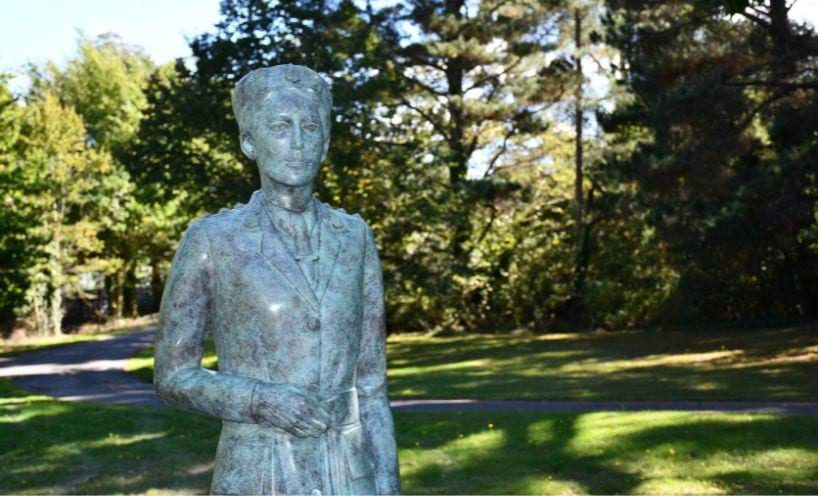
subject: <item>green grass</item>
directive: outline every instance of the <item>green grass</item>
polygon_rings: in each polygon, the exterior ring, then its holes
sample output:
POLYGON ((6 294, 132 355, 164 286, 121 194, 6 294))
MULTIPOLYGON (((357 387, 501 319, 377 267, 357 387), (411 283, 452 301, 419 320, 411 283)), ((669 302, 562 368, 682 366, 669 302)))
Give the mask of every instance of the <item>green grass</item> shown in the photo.
MULTIPOLYGON (((142 350, 129 360, 126 365, 125 371, 135 375, 144 381, 149 382, 153 382, 154 348, 150 347, 142 350)), ((215 347, 213 339, 209 337, 205 344, 204 356, 201 363, 204 367, 216 370, 218 365, 215 347)))
MULTIPOLYGON (((818 327, 796 328, 659 332, 569 333, 522 337, 487 335, 467 335, 455 337, 393 336, 388 341, 390 397, 397 398, 555 399, 599 400, 817 400, 818 396, 818 327)), ((152 380, 152 349, 148 349, 133 360, 128 368, 145 380, 152 380)), ((215 352, 211 345, 208 349, 206 366, 215 367, 215 352)))
MULTIPOLYGON (((408 494, 494 494, 588 493, 735 494, 818 493, 818 417, 732 414, 698 414, 674 412, 566 414, 508 413, 396 413, 396 427, 404 491, 408 494)), ((219 423, 212 419, 169 410, 61 402, 15 389, 5 381, 0 381, 0 493, 205 493, 208 489, 219 423)))

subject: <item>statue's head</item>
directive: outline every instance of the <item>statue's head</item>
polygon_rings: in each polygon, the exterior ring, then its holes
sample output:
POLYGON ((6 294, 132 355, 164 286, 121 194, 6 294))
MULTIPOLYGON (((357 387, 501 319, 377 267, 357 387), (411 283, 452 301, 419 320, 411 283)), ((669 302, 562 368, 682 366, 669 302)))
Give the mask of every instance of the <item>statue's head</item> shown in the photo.
POLYGON ((244 154, 257 162, 261 174, 276 182, 290 186, 300 186, 311 183, 317 174, 320 164, 326 157, 330 141, 331 113, 332 98, 329 87, 323 78, 307 67, 287 64, 254 70, 245 76, 237 83, 232 95, 232 105, 239 126, 241 147, 244 154))

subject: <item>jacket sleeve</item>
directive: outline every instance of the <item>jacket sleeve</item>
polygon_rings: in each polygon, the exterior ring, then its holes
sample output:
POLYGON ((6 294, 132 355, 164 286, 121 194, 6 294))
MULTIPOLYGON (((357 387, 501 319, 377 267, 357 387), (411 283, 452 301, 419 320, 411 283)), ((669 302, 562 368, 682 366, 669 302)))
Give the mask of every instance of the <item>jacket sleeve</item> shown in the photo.
POLYGON ((377 490, 378 494, 400 494, 399 470, 392 415, 389 404, 386 385, 385 314, 382 272, 371 228, 366 225, 363 295, 362 335, 356 372, 356 386, 358 390, 362 422, 368 445, 373 456, 377 490))
POLYGON ((162 400, 175 407, 232 421, 252 423, 251 413, 253 390, 260 381, 246 377, 210 371, 201 367, 205 340, 210 329, 214 286, 214 271, 207 236, 200 220, 191 225, 185 234, 173 260, 171 271, 163 295, 156 338, 154 384, 157 393, 162 400))

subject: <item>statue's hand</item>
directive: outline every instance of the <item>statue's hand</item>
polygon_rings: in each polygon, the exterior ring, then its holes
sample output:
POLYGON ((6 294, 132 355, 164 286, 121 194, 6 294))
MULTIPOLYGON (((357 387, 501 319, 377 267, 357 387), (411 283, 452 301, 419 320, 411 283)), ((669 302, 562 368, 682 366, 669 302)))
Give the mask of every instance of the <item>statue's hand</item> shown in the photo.
POLYGON ((297 386, 289 384, 276 384, 270 383, 258 385, 255 390, 252 410, 253 417, 258 424, 275 426, 299 437, 317 437, 328 429, 330 421, 330 416, 314 395, 297 386))

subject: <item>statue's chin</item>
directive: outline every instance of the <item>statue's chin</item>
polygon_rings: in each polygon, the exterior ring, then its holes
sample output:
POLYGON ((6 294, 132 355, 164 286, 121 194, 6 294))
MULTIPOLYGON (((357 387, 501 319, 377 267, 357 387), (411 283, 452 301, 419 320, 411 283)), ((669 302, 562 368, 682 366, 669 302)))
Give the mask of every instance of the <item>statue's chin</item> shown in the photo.
POLYGON ((263 172, 268 178, 277 183, 288 186, 295 187, 304 186, 312 183, 317 173, 317 165, 306 161, 292 161, 280 163, 273 167, 264 169, 263 172))

